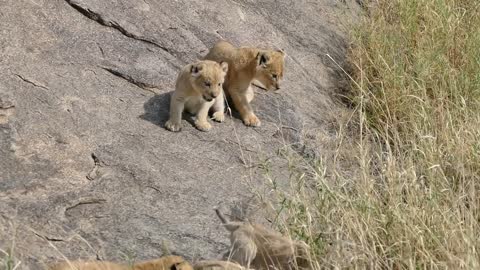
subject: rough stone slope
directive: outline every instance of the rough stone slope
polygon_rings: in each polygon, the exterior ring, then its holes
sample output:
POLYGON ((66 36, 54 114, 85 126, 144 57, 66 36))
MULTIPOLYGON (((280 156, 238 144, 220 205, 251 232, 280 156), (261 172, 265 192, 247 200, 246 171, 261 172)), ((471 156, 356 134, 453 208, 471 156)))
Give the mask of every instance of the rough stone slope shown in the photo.
POLYGON ((211 208, 221 203, 229 205, 249 199, 249 187, 262 184, 262 172, 257 166, 267 160, 280 183, 287 177, 286 165, 277 157, 276 150, 286 144, 295 144, 295 148, 308 156, 323 148, 310 134, 334 135, 328 130, 332 115, 341 110, 332 97, 342 88, 342 74, 326 54, 342 64, 344 60, 346 43, 342 28, 357 12, 358 6, 354 1, 324 0, 311 1, 269 0, 163 0, 0 0, 0 175, 0 249, 7 250, 15 239, 15 254, 22 262, 22 269, 38 269, 42 264, 64 258, 97 258, 121 260, 126 256, 147 259, 162 254, 162 242, 167 241, 175 252, 191 258, 216 258, 225 248, 228 240, 211 208), (203 55, 221 37, 237 45, 283 48, 288 53, 286 75, 282 91, 267 94, 258 88, 254 106, 263 124, 261 128, 247 128, 236 117, 215 125, 210 133, 199 132, 187 120, 181 133, 170 133, 162 127, 168 116, 169 93, 173 90, 175 77, 179 68, 203 55))

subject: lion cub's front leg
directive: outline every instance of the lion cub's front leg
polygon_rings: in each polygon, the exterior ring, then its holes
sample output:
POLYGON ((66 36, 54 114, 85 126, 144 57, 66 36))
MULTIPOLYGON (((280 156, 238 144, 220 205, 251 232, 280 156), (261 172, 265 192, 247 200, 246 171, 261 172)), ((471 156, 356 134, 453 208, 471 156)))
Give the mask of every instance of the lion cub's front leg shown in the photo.
POLYGON ((214 103, 212 107, 214 112, 213 111, 212 119, 215 121, 219 122, 223 122, 225 118, 224 111, 225 113, 224 94, 222 90, 219 95, 220 96, 217 96, 214 103))
POLYGON ((199 130, 204 131, 208 131, 210 130, 212 126, 211 125, 208 121, 208 114, 209 110, 212 105, 212 102, 206 102, 202 104, 197 114, 195 125, 199 130))
POLYGON ((165 126, 168 130, 176 132, 181 130, 182 126, 181 124, 183 109, 184 111, 185 102, 184 98, 178 97, 174 93, 172 96, 170 106, 170 115, 169 119, 166 123, 165 126))
POLYGON ((231 97, 236 109, 238 110, 245 125, 257 127, 261 125, 261 123, 257 116, 254 114, 253 110, 250 105, 248 99, 248 91, 237 92, 235 91, 230 91, 232 92, 231 97))

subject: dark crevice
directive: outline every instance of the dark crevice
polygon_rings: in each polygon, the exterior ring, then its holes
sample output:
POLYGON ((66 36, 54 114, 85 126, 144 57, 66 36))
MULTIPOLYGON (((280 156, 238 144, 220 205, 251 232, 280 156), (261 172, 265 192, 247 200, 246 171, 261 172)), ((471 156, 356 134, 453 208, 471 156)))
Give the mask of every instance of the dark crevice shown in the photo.
POLYGON ((105 58, 105 54, 103 48, 97 43, 96 42, 98 49, 99 47, 100 53, 101 51, 102 58, 105 58))
POLYGON ((91 199, 86 199, 83 201, 77 203, 72 206, 66 208, 65 211, 66 212, 67 212, 79 206, 83 205, 96 204, 100 204, 106 202, 106 200, 104 199, 93 198, 91 199))
POLYGON ((154 190, 158 192, 162 192, 159 188, 152 186, 146 186, 146 187, 154 190))
POLYGON ((121 26, 118 22, 105 19, 102 15, 91 10, 89 8, 83 7, 71 0, 65 0, 69 5, 88 18, 95 21, 103 26, 110 27, 117 30, 127 37, 140 41, 144 42, 159 48, 169 53, 171 53, 169 49, 159 44, 153 40, 148 38, 142 37, 130 32, 121 26))
POLYGON ((61 242, 65 241, 64 239, 51 237, 46 236, 36 232, 33 233, 39 237, 51 242, 61 242))
MULTIPOLYGON (((4 104, 0 103, 0 110, 5 110, 5 111, 10 109, 14 109, 15 107, 15 105, 11 104, 4 104)), ((1 99, 0 101, 1 103, 1 99)))
POLYGON ((100 163, 99 159, 98 158, 95 154, 96 153, 92 153, 91 156, 93 160, 95 165, 99 165, 100 163))
POLYGON ((98 169, 101 165, 101 163, 97 156, 93 153, 90 155, 94 162, 94 166, 91 171, 87 174, 86 178, 91 181, 96 179, 99 175, 98 173, 98 169))
POLYGON ((137 86, 138 87, 155 94, 157 93, 150 88, 156 88, 156 86, 148 83, 142 82, 139 81, 133 78, 129 75, 121 72, 120 71, 105 67, 102 67, 102 70, 103 69, 114 75, 123 79, 137 86))
POLYGON ((34 86, 37 87, 47 90, 50 90, 47 87, 40 84, 24 77, 23 76, 18 74, 13 74, 16 76, 21 79, 21 80, 34 86))

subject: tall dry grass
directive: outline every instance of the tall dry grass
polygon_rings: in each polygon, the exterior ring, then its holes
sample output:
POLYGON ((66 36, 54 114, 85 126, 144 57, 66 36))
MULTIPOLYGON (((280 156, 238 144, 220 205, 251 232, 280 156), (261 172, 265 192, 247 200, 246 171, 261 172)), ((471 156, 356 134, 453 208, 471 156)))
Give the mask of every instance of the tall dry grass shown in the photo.
POLYGON ((351 99, 355 106, 355 126, 359 127, 353 141, 339 129, 338 144, 334 154, 315 161, 306 160, 292 152, 284 154, 291 164, 291 191, 276 189, 277 198, 272 205, 292 237, 306 240, 313 248, 318 268, 395 269, 480 269, 480 12, 480 1, 474 0, 370 0, 368 13, 359 27, 353 32, 350 58, 352 85, 351 99), (346 172, 333 164, 352 159, 356 160, 356 168, 346 172))

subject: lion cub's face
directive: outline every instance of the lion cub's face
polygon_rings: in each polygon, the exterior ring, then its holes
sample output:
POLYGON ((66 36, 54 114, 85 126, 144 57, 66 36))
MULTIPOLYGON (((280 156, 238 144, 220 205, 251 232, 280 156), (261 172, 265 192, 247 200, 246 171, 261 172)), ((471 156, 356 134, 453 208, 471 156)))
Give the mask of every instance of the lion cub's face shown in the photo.
POLYGON ((255 79, 259 80, 263 84, 267 90, 280 90, 280 82, 283 78, 284 64, 285 53, 282 51, 260 51, 257 56, 257 67, 255 79))
POLYGON ((228 65, 226 62, 218 63, 213 61, 205 60, 192 65, 190 72, 191 72, 191 79, 193 87, 197 92, 201 94, 204 100, 209 102, 216 98, 222 91, 222 85, 224 81, 225 76, 228 70, 228 65))

